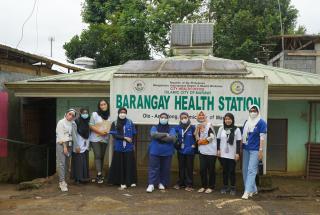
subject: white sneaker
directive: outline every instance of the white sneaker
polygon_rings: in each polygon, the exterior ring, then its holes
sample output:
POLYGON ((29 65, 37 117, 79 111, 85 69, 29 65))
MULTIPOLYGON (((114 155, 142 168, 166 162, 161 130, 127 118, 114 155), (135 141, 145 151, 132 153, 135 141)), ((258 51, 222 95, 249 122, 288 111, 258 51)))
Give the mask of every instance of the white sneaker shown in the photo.
POLYGON ((158 186, 158 189, 161 190, 165 190, 165 186, 164 185, 160 183, 158 186))
POLYGON ((257 190, 256 192, 249 193, 249 197, 253 197, 253 196, 258 194, 257 190))
POLYGON ((123 190, 127 188, 127 186, 125 185, 120 185, 119 190, 123 190))
POLYGON ((131 184, 131 186, 132 188, 138 186, 135 184, 131 184))
POLYGON ((243 197, 242 195, 242 199, 246 200, 250 197, 250 193, 244 192, 243 197))
POLYGON ((67 184, 64 180, 63 182, 59 182, 59 186, 62 192, 67 192, 68 191, 67 184))
POLYGON ((147 190, 146 188, 146 192, 151 193, 154 191, 154 185, 148 185, 147 190))
POLYGON ((201 193, 203 193, 205 190, 205 188, 201 188, 196 192, 201 193))
POLYGON ((210 188, 207 188, 205 191, 206 194, 209 194, 213 192, 214 191, 210 188))

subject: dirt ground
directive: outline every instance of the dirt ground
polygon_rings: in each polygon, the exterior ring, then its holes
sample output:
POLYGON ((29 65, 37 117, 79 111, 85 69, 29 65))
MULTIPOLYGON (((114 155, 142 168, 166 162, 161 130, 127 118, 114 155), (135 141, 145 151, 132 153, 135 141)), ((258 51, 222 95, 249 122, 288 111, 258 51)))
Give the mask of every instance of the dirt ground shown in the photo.
POLYGON ((63 193, 59 191, 55 178, 46 183, 39 189, 18 191, 16 185, 8 184, 0 184, 0 214, 33 214, 31 215, 69 214, 149 214, 216 214, 320 214, 320 181, 307 181, 301 178, 295 177, 272 177, 273 186, 278 187, 275 191, 261 192, 251 200, 241 200, 241 180, 239 179, 238 191, 238 196, 223 195, 219 193, 218 189, 221 185, 221 181, 217 180, 217 190, 211 194, 200 194, 195 191, 191 192, 169 188, 164 192, 157 190, 150 194, 146 193, 145 181, 140 181, 138 187, 121 191, 116 187, 108 185, 99 185, 91 183, 84 185, 69 185, 69 192, 63 193))

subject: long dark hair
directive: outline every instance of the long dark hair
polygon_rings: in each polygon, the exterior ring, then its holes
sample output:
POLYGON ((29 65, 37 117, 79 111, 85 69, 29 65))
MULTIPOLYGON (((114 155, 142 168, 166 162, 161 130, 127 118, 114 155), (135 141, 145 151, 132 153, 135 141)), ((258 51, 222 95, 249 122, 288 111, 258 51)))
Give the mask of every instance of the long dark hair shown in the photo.
POLYGON ((109 118, 110 114, 110 109, 109 102, 107 101, 108 100, 103 99, 99 100, 97 107, 97 111, 98 115, 104 119, 105 120, 107 120, 109 118), (100 105, 101 102, 105 102, 106 103, 108 107, 106 111, 101 110, 100 105))
POLYGON ((230 129, 229 139, 228 143, 231 145, 233 145, 234 141, 235 133, 236 128, 238 128, 233 124, 235 124, 234 117, 235 116, 231 113, 226 113, 224 117, 223 118, 223 125, 225 130, 228 129, 230 129), (230 118, 232 120, 232 124, 230 125, 226 125, 225 120, 226 117, 230 118))

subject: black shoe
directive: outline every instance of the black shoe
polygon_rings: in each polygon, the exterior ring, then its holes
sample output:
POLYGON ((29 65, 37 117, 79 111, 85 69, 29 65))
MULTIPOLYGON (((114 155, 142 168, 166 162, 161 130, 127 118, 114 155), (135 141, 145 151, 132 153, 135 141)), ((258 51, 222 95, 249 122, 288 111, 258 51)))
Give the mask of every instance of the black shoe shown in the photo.
POLYGON ((236 195, 236 191, 235 187, 231 187, 230 191, 230 195, 234 195, 232 196, 236 195))
POLYGON ((98 184, 102 184, 104 181, 104 177, 101 175, 97 175, 96 181, 98 184))
POLYGON ((227 186, 225 186, 221 189, 220 193, 222 194, 226 194, 228 190, 227 186))

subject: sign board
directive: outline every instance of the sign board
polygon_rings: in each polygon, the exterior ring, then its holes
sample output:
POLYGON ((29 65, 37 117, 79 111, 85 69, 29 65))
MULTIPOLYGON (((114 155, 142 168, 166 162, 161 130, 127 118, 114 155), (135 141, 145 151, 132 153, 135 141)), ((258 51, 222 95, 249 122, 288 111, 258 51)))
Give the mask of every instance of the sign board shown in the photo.
MULTIPOLYGON (((120 107, 124 107, 128 109, 128 117, 137 124, 157 124, 159 115, 163 112, 168 113, 170 117, 169 124, 178 124, 180 113, 185 111, 189 113, 193 122, 195 122, 197 113, 204 111, 210 121, 217 126, 222 125, 222 120, 225 113, 230 112, 234 114, 236 125, 242 126, 245 121, 248 117, 248 107, 252 104, 256 104, 260 107, 263 118, 266 118, 268 89, 266 77, 254 78, 237 78, 233 79, 219 78, 214 79, 210 78, 202 78, 164 77, 140 77, 114 76, 111 82, 111 93, 110 100, 112 113, 116 113, 120 107)), ((114 120, 117 114, 112 114, 114 120)))

